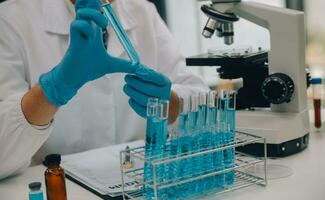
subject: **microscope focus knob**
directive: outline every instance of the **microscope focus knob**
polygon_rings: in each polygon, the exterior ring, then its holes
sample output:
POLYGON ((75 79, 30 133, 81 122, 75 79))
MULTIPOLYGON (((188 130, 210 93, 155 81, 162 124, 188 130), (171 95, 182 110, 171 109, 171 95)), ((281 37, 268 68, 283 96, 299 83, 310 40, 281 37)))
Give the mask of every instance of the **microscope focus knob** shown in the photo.
POLYGON ((289 103, 294 92, 295 86, 293 81, 288 75, 280 73, 276 73, 271 75, 265 79, 262 85, 262 93, 266 100, 273 104, 276 104, 289 103))

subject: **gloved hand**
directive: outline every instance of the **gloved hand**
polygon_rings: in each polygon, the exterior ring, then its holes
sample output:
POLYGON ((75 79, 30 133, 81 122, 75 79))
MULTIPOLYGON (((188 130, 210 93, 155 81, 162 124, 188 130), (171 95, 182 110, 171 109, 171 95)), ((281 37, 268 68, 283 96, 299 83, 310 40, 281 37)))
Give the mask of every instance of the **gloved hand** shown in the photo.
POLYGON ((49 72, 40 76, 39 80, 39 84, 44 94, 49 101, 50 102, 57 107, 64 105, 73 97, 82 86, 88 82, 99 78, 107 74, 118 72, 131 73, 135 71, 138 66, 134 66, 128 61, 113 57, 108 54, 104 46, 102 38, 102 28, 106 27, 108 23, 107 19, 99 12, 100 5, 98 0, 77 0, 75 5, 76 9, 76 18, 72 23, 70 29, 70 44, 64 57, 60 63, 49 72))
POLYGON ((148 98, 152 97, 165 100, 169 100, 171 96, 171 81, 166 77, 162 74, 146 67, 141 66, 136 70, 134 75, 129 74, 125 76, 126 84, 123 89, 126 95, 130 96, 129 104, 137 114, 145 118, 146 117, 146 113, 148 98))

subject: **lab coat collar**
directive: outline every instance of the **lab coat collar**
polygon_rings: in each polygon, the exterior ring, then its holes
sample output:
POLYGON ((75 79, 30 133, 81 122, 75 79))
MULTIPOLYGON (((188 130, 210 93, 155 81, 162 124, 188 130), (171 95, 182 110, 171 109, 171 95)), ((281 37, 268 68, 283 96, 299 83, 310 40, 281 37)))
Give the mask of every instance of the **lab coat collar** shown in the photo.
MULTIPOLYGON (((70 29, 70 25, 74 18, 75 14, 74 7, 69 0, 43 0, 44 29, 45 31, 51 33, 65 35, 69 35, 70 29)), ((126 2, 122 0, 119 0, 119 3, 113 3, 113 6, 120 20, 122 25, 127 32, 135 28, 137 25, 135 20, 127 6, 126 2)))

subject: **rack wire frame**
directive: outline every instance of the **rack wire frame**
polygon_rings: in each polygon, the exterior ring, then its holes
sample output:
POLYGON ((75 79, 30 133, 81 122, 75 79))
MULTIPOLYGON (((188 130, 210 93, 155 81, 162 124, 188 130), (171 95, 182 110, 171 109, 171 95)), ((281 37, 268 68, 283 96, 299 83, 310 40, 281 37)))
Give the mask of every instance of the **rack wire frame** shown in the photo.
POLYGON ((197 195, 185 198, 188 199, 195 199, 206 196, 220 194, 240 189, 254 185, 267 186, 267 148, 266 139, 247 133, 237 131, 234 141, 224 146, 213 147, 202 149, 184 154, 180 154, 176 156, 169 156, 161 159, 156 157, 145 158, 145 147, 139 147, 121 151, 120 154, 122 182, 122 192, 124 200, 128 199, 141 200, 145 199, 143 196, 142 189, 144 186, 152 188, 154 192, 155 199, 158 200, 158 190, 169 188, 202 179, 233 171, 235 174, 235 181, 233 185, 225 186, 221 189, 212 190, 204 194, 197 195), (199 156, 201 156, 239 147, 256 143, 264 143, 264 157, 258 157, 235 151, 235 159, 233 167, 220 170, 215 169, 202 172, 199 174, 192 174, 188 177, 177 178, 163 182, 157 182, 157 167, 163 165, 199 156), (151 180, 144 182, 143 178, 144 172, 144 168, 126 169, 123 166, 125 155, 130 156, 131 160, 136 159, 144 163, 146 162, 152 164, 153 176, 153 180, 151 180), (245 171, 248 167, 256 166, 262 163, 264 172, 262 177, 251 174, 245 171), (126 191, 126 179, 129 179, 137 183, 136 187, 140 189, 136 191, 126 191))

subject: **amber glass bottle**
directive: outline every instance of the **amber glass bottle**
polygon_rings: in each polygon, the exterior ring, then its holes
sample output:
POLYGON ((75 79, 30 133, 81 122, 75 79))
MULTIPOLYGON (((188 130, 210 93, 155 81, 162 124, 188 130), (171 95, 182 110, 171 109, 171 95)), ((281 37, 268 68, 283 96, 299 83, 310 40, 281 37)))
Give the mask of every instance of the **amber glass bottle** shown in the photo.
POLYGON ((46 171, 45 172, 45 180, 46 186, 47 200, 67 200, 66 188, 65 183, 65 177, 64 170, 60 167, 61 157, 59 154, 54 154, 46 156, 45 161, 46 166, 48 167, 46 171))

